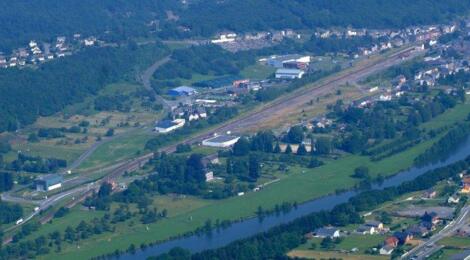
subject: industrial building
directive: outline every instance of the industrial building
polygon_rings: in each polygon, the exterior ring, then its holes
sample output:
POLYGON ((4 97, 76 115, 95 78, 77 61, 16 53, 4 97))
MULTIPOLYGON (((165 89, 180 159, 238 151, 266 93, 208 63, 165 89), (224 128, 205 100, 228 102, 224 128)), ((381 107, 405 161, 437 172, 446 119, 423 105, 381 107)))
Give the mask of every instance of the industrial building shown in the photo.
POLYGON ((166 120, 158 121, 155 126, 155 131, 159 133, 168 133, 184 126, 186 121, 185 119, 177 119, 173 120, 166 120))
POLYGON ((48 174, 50 175, 45 175, 38 178, 35 181, 36 190, 39 191, 49 191, 63 187, 62 186, 63 178, 61 175, 55 174, 48 174))
POLYGON ((278 69, 275 74, 275 77, 278 79, 301 79, 305 73, 304 71, 297 69, 278 69))
POLYGON ((307 69, 311 61, 311 57, 309 56, 295 54, 291 55, 273 56, 272 56, 266 59, 266 65, 271 66, 277 68, 284 68, 303 69, 307 69))
POLYGON ((175 88, 168 91, 168 95, 173 96, 190 96, 194 95, 198 93, 194 88, 186 86, 182 86, 175 88))
POLYGON ((239 139, 240 137, 233 136, 229 135, 220 135, 204 140, 202 143, 202 145, 212 147, 222 148, 226 148, 231 146, 235 144, 239 139))

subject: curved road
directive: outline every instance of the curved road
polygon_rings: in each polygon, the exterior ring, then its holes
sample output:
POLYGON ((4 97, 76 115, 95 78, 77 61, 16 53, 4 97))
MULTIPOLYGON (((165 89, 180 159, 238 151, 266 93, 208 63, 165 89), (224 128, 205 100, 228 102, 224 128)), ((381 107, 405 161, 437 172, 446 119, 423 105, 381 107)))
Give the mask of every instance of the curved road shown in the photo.
POLYGON ((156 93, 156 91, 152 88, 151 83, 151 79, 154 74, 159 67, 165 64, 171 60, 171 56, 169 55, 157 61, 153 64, 147 69, 139 76, 137 78, 139 82, 141 82, 145 89, 146 89, 151 92, 154 96, 155 100, 156 100, 163 105, 164 109, 168 110, 171 109, 172 103, 168 101, 156 93))

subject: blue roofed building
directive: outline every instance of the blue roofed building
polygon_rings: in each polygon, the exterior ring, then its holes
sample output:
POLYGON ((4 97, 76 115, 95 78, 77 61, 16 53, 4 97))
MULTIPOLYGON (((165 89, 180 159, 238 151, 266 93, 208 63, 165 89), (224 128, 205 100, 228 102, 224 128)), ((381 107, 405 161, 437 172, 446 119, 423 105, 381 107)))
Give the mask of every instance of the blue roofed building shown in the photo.
POLYGON ((181 87, 174 88, 168 91, 168 95, 173 96, 190 96, 196 94, 197 94, 197 92, 194 88, 186 86, 179 86, 181 87))

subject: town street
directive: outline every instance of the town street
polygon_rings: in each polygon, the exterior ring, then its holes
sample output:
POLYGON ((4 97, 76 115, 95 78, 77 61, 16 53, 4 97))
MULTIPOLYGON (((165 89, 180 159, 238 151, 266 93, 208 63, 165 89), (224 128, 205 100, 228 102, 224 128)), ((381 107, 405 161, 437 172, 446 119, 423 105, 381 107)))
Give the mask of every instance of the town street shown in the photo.
POLYGON ((453 220, 447 225, 438 233, 434 235, 429 239, 423 243, 417 246, 402 256, 402 259, 425 259, 433 253, 437 251, 441 248, 439 245, 436 245, 436 242, 446 237, 451 235, 460 228, 464 226, 470 222, 470 206, 465 206, 460 212, 459 216, 453 220))

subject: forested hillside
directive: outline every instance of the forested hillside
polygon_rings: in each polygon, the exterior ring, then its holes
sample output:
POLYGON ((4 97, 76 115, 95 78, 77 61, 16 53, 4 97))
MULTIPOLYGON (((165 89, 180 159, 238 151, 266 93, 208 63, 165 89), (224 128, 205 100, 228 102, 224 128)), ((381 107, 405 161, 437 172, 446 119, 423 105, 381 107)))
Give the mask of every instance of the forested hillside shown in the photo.
POLYGON ((141 70, 163 55, 166 49, 161 45, 149 45, 138 47, 135 44, 119 48, 91 48, 72 56, 53 61, 45 64, 36 69, 16 69, 0 70, 0 132, 7 130, 14 130, 20 126, 33 123, 39 116, 47 116, 59 111, 68 105, 82 101, 84 97, 95 94, 107 84, 129 77, 135 78, 135 70, 141 70))
POLYGON ((210 35, 217 31, 224 29, 239 31, 251 31, 271 29, 281 29, 290 28, 294 29, 336 26, 347 26, 377 28, 400 27, 418 24, 426 24, 439 22, 457 14, 467 13, 470 8, 470 2, 458 0, 392 0, 313 0, 309 1, 301 0, 228 0, 224 1, 210 0, 208 1, 197 1, 181 15, 181 22, 192 29, 193 35, 210 35))
POLYGON ((294 29, 337 26, 346 26, 378 28, 404 26, 440 22, 456 15, 468 13, 470 9, 470 2, 459 0, 392 0, 292 0, 288 1, 282 0, 199 0, 187 1, 190 5, 183 5, 181 1, 171 0, 141 0, 137 1, 115 0, 102 0, 98 1, 88 0, 37 0, 33 1, 23 0, 14 1, 0 1, 0 51, 8 52, 10 49, 25 45, 30 40, 49 40, 59 35, 70 36, 75 33, 105 37, 111 40, 120 40, 129 37, 149 36, 157 27, 161 38, 179 38, 189 36, 210 36, 222 30, 249 31, 290 28, 294 29), (181 25, 190 28, 190 32, 179 30, 181 25), (172 19, 169 19, 167 11, 172 11, 172 19))
POLYGON ((12 48, 23 46, 31 40, 47 41, 60 35, 69 36, 78 33, 88 36, 102 34, 106 31, 111 31, 105 36, 123 38, 127 36, 139 36, 147 34, 150 30, 147 25, 150 21, 166 17, 165 11, 173 8, 178 5, 178 1, 170 0, 141 0, 137 1, 117 0, 102 0, 98 1, 92 0, 17 0, 13 1, 0 1, 0 51, 7 51, 12 48))

